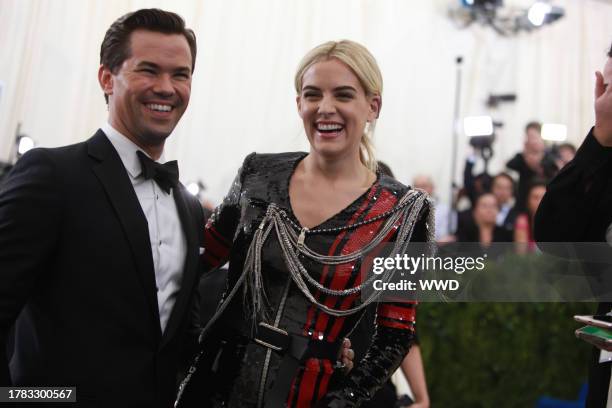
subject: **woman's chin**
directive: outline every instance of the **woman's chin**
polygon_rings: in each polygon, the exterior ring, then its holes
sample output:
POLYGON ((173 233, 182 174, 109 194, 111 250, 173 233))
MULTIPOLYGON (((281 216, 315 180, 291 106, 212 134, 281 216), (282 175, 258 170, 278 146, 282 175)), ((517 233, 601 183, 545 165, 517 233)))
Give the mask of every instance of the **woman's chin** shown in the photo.
POLYGON ((316 143, 313 147, 312 151, 317 155, 326 159, 329 160, 341 157, 349 150, 345 147, 347 146, 342 146, 338 144, 334 145, 330 143, 316 143))

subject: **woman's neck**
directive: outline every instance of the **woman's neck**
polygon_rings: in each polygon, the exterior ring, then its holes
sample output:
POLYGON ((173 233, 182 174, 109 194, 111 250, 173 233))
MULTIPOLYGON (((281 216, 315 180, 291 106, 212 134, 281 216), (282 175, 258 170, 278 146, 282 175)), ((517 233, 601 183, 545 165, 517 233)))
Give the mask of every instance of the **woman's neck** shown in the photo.
POLYGON ((348 155, 341 157, 328 158, 312 152, 304 159, 304 172, 314 177, 324 179, 332 183, 339 181, 346 181, 357 182, 360 186, 369 187, 375 179, 375 174, 371 171, 360 161, 359 156, 348 155))

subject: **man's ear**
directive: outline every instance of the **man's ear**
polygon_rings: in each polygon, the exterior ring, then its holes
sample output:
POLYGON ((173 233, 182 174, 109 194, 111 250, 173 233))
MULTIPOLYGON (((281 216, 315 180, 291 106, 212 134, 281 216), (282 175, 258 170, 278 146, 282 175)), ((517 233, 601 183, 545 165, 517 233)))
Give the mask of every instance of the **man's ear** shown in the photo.
POLYGON ((112 95, 113 91, 114 81, 113 76, 109 69, 103 65, 100 65, 98 73, 98 78, 100 86, 103 91, 106 95, 112 95))

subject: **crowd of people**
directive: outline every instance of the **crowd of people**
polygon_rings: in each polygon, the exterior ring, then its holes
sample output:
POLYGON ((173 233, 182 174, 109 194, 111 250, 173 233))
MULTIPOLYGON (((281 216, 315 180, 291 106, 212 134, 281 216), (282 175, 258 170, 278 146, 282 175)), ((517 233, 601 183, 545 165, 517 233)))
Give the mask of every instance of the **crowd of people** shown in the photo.
POLYGON ((484 247, 496 242, 515 242, 519 253, 534 252, 536 248, 533 232, 533 220, 537 209, 546 189, 546 185, 564 165, 571 161, 577 150, 571 143, 553 144, 547 145, 541 135, 541 124, 537 122, 529 122, 525 128, 523 149, 506 162, 506 169, 494 175, 485 172, 475 175, 473 171, 479 156, 471 153, 465 161, 463 184, 457 195, 454 204, 450 206, 436 200, 435 184, 430 176, 420 175, 413 178, 412 185, 425 191, 435 199, 436 225, 436 241, 441 245, 453 242, 480 242, 484 247))

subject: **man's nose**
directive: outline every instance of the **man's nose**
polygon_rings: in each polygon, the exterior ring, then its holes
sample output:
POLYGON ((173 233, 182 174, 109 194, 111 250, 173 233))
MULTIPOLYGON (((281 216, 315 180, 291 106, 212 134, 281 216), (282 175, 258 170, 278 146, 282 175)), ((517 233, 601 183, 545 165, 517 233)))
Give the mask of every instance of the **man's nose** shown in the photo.
POLYGON ((155 85, 153 91, 157 94, 165 96, 169 96, 173 95, 175 91, 172 80, 171 76, 168 74, 160 74, 156 79, 155 85))

